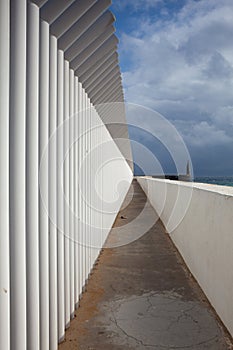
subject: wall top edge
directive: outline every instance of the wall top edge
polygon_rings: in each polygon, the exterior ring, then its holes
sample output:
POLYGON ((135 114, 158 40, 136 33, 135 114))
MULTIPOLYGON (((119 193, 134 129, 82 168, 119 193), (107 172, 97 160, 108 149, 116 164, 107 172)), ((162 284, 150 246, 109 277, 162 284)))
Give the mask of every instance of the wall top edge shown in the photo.
POLYGON ((190 188, 207 191, 231 197, 233 197, 233 187, 228 186, 224 186, 212 184, 203 183, 191 182, 179 181, 175 180, 163 179, 154 178, 150 176, 135 176, 136 179, 144 179, 150 181, 164 183, 171 185, 190 188))

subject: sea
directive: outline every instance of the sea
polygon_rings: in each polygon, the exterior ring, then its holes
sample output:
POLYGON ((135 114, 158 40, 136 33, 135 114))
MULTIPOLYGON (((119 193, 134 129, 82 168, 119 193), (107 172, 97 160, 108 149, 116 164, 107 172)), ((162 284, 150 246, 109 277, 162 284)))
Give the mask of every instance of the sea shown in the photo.
POLYGON ((233 176, 227 176, 211 177, 205 176, 207 177, 196 177, 194 178, 194 182, 205 183, 212 184, 216 185, 229 186, 233 187, 233 176))

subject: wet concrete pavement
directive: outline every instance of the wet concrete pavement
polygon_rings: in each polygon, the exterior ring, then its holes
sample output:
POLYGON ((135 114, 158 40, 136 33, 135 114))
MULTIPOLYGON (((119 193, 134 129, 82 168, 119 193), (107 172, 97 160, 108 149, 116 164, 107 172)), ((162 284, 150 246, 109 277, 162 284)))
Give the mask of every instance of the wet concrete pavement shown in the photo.
MULTIPOLYGON (((143 209, 147 212, 146 216, 152 216, 155 223, 142 237, 131 243, 120 247, 103 249, 90 277, 86 290, 80 302, 80 306, 70 327, 67 331, 65 341, 59 346, 59 350, 90 349, 110 350, 121 349, 185 349, 200 350, 204 349, 219 350, 233 349, 231 340, 216 316, 199 287, 190 274, 167 234, 163 226, 150 205, 146 204, 146 198, 138 183, 134 181, 129 192, 126 202, 131 198, 130 202, 119 214, 114 226, 119 227, 133 220, 143 209)), ((114 239, 110 233, 109 242, 114 239)))

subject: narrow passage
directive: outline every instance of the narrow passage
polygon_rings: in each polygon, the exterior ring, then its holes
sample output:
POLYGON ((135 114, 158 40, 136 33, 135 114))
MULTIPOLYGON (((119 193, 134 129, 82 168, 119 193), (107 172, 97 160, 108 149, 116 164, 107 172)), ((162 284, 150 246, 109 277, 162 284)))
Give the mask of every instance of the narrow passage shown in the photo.
MULTIPOLYGON (((233 348, 231 341, 206 299, 200 288, 191 276, 167 234, 160 220, 157 220, 151 229, 140 238, 129 244, 120 247, 103 249, 90 277, 86 290, 80 302, 80 306, 76 312, 76 316, 66 334, 65 341, 59 346, 59 350, 71 350, 78 349, 82 350, 95 349, 103 350, 132 349, 158 349, 225 350, 233 348)), ((146 202, 146 197, 138 183, 134 179, 125 202, 132 196, 130 203, 119 212, 114 227, 124 225, 138 217, 146 202)), ((158 218, 151 206, 147 204, 145 217, 154 215, 154 222, 158 218)), ((109 240, 113 239, 110 232, 109 240)))

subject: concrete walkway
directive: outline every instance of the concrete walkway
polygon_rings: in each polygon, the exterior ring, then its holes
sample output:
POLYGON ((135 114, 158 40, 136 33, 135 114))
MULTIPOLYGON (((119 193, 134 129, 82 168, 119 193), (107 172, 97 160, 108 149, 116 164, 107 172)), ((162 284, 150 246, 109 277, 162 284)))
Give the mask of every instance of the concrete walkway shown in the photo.
MULTIPOLYGON (((66 333, 66 340, 59 346, 59 350, 88 349, 112 350, 119 349, 162 349, 224 350, 233 348, 230 338, 223 328, 199 287, 190 274, 165 231, 161 222, 157 221, 147 233, 132 243, 120 247, 103 250, 94 269, 74 319, 66 333)), ((134 219, 140 213, 146 202, 146 198, 139 185, 134 181, 129 192, 128 197, 134 192, 132 200, 128 206, 120 212, 115 223, 116 228, 134 219)), ((156 214, 148 204, 146 210, 150 217, 154 215, 154 221, 156 221, 156 214)))

